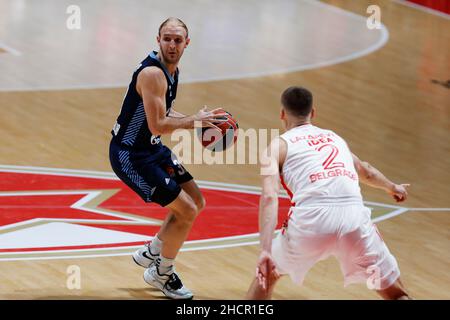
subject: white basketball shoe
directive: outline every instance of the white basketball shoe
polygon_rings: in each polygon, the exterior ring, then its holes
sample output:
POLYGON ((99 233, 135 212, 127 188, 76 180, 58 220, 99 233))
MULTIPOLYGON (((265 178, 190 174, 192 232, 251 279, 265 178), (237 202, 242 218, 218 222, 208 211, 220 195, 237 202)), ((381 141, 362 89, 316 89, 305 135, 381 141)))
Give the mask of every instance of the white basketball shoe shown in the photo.
POLYGON ((150 243, 147 243, 141 248, 135 251, 132 256, 135 263, 145 268, 149 268, 155 264, 156 260, 159 256, 159 254, 153 255, 151 252, 150 247, 150 243))
POLYGON ((170 274, 159 274, 158 270, 157 265, 154 264, 153 266, 145 270, 144 275, 144 280, 149 284, 157 288, 163 292, 166 296, 172 299, 193 299, 193 294, 188 288, 184 287, 175 270, 170 274))

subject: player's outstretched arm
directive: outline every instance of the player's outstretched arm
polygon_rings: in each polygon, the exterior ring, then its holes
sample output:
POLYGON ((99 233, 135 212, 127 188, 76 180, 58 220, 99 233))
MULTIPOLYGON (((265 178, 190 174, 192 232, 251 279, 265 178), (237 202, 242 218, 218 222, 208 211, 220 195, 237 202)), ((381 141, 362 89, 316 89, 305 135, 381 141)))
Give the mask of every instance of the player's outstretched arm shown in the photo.
POLYGON ((384 190, 394 198, 397 202, 401 202, 406 200, 408 194, 406 189, 411 185, 407 184, 396 184, 383 175, 379 170, 372 166, 367 162, 360 160, 356 155, 352 154, 355 167, 359 177, 360 181, 367 185, 384 190))
POLYGON ((167 83, 162 70, 155 67, 147 67, 140 72, 137 80, 136 89, 143 99, 144 107, 149 128, 152 133, 156 135, 167 134, 179 129, 192 129, 197 121, 203 123, 219 122, 224 121, 222 117, 227 114, 216 110, 209 111, 203 108, 196 114, 182 117, 170 117, 166 116, 165 96, 167 88, 167 83))
POLYGON ((271 251, 272 238, 277 224, 278 203, 279 181, 279 173, 275 174, 268 174, 262 176, 262 193, 260 198, 259 207, 259 224, 261 248, 262 250, 270 253, 271 251))
POLYGON ((275 138, 271 143, 265 152, 261 154, 262 193, 260 198, 259 211, 259 220, 260 242, 262 250, 258 262, 256 272, 256 276, 259 283, 263 289, 270 288, 270 282, 279 277, 278 273, 271 255, 272 239, 277 224, 278 216, 278 202, 279 184, 280 178, 279 169, 282 165, 285 157, 287 147, 285 142, 279 138, 275 138))

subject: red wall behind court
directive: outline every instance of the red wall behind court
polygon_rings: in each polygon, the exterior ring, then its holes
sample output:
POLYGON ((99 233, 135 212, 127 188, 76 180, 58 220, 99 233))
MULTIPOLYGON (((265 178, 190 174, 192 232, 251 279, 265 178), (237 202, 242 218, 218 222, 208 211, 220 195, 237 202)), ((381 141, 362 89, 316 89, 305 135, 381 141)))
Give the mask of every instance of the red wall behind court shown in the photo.
POLYGON ((432 9, 443 12, 443 13, 450 14, 450 0, 408 0, 408 2, 409 2, 421 5, 429 8, 432 9))

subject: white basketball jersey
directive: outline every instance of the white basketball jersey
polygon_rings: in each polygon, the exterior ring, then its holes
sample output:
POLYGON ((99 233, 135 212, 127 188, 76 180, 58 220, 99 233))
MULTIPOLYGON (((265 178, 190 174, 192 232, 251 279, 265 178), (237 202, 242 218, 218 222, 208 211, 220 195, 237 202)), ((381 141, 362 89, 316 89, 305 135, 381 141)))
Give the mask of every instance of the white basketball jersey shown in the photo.
POLYGON ((286 142, 288 147, 285 161, 282 170, 282 183, 290 195, 295 207, 347 205, 362 204, 362 198, 359 185, 358 176, 355 169, 351 153, 345 141, 332 131, 319 128, 310 124, 306 124, 293 128, 280 136, 286 142))

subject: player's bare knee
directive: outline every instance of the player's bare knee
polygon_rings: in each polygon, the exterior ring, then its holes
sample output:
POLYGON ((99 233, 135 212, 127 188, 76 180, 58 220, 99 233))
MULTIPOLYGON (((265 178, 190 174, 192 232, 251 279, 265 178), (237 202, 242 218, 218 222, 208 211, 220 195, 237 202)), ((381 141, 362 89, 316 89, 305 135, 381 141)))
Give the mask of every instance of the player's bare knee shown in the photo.
POLYGON ((192 224, 196 218, 198 214, 197 206, 195 205, 193 205, 192 208, 191 208, 185 212, 184 218, 184 222, 190 224, 192 224))
POLYGON ((193 202, 187 202, 184 207, 182 211, 181 211, 177 214, 177 218, 183 222, 187 224, 192 224, 198 214, 198 210, 197 205, 193 202))

